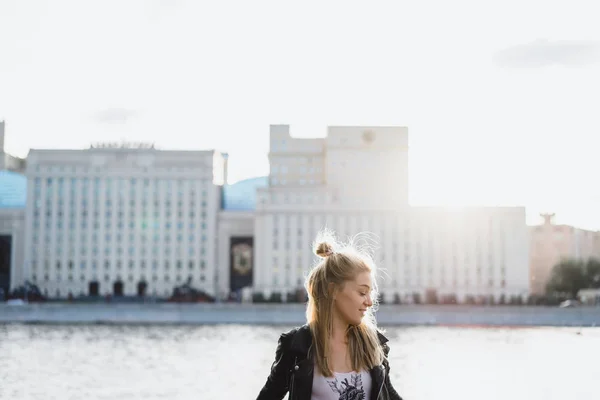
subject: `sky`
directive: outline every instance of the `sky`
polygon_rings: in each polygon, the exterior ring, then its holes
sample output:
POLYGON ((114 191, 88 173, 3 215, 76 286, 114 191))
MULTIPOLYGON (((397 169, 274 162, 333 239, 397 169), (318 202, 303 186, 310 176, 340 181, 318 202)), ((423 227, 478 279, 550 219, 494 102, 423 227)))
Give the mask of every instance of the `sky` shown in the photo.
POLYGON ((556 212, 556 222, 600 230, 600 188, 598 184, 600 131, 600 27, 594 2, 573 0, 435 1, 230 1, 166 0, 68 1, 0 0, 0 120, 6 120, 6 151, 23 158, 30 148, 88 148, 93 141, 151 141, 160 149, 216 149, 230 153, 230 182, 268 173, 269 124, 289 124, 295 137, 325 137, 328 125, 401 125, 409 128, 411 205, 515 205, 527 207, 528 223, 539 223, 539 212, 556 212))

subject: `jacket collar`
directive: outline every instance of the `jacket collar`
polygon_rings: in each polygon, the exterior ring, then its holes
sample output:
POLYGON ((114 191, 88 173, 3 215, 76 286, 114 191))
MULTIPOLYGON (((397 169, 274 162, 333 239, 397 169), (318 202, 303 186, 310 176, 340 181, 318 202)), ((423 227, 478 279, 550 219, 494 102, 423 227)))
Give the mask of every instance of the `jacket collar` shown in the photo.
MULTIPOLYGON (((309 325, 306 324, 289 333, 293 334, 290 350, 301 357, 294 358, 295 365, 293 369, 297 371, 294 386, 294 398, 307 400, 311 398, 314 368, 313 362, 309 356, 309 352, 312 345, 312 336, 309 325)), ((372 382, 371 399, 377 399, 385 380, 385 368, 383 364, 372 368, 370 371, 372 382)), ((383 347, 388 340, 382 333, 378 331, 378 339, 383 347)))
MULTIPOLYGON (((305 324, 299 327, 293 337, 291 345, 291 350, 295 352, 303 354, 307 354, 312 344, 312 335, 308 324, 305 324)), ((384 336, 378 329, 377 333, 380 343, 382 346, 389 341, 386 336, 384 336)))

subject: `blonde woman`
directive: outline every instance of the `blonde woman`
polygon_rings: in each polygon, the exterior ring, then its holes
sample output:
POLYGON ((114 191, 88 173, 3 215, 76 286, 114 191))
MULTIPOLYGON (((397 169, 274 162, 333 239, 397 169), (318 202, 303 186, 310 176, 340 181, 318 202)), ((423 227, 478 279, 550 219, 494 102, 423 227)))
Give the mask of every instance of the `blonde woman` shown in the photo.
POLYGON ((387 339, 377 328, 372 311, 373 303, 378 298, 375 276, 375 266, 368 254, 351 245, 338 246, 331 234, 321 234, 315 243, 314 252, 323 259, 311 271, 306 281, 308 300, 306 314, 307 324, 283 334, 279 338, 274 361, 266 382, 256 400, 281 400, 289 391, 289 400, 402 400, 390 383, 387 339))

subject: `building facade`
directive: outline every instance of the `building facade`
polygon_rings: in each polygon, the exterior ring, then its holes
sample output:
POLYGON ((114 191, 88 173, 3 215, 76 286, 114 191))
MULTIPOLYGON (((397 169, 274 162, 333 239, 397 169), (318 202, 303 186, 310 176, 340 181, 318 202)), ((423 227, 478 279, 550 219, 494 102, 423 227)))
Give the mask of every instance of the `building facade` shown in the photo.
POLYGON ((175 286, 187 282, 210 293, 214 291, 214 278, 217 265, 217 217, 221 199, 220 192, 226 174, 226 156, 214 151, 158 151, 153 146, 138 144, 104 144, 85 150, 31 150, 28 157, 27 170, 28 183, 24 275, 51 297, 87 295, 130 295, 141 294, 169 296, 175 286))
POLYGON ((554 225, 554 214, 542 214, 543 224, 529 227, 530 233, 530 285, 532 294, 541 295, 545 293, 545 288, 551 276, 552 268, 563 259, 587 259, 593 257, 600 258, 600 232, 581 229, 566 225, 554 225))
POLYGON ((273 293, 291 293, 303 284, 305 276, 316 260, 311 251, 311 245, 318 231, 327 226, 343 238, 361 232, 369 232, 367 239, 377 243, 375 259, 381 270, 379 286, 386 302, 398 297, 404 301, 434 293, 435 297, 455 295, 458 301, 465 301, 468 296, 500 299, 515 296, 524 297, 529 293, 527 228, 525 224, 525 209, 521 207, 487 207, 453 210, 431 207, 411 207, 408 203, 408 131, 401 127, 330 127, 326 139, 299 139, 290 137, 288 126, 272 126, 270 138, 271 150, 269 155, 271 168, 269 186, 258 191, 254 233, 256 268, 254 272, 254 288, 268 297, 273 293))
POLYGON ((4 170, 0 172, 0 299, 5 298, 9 292, 15 289, 24 279, 22 266, 24 261, 24 245, 26 194, 26 177, 20 174, 10 171, 4 170))
POLYGON ((317 260, 310 247, 318 232, 324 228, 333 229, 342 240, 362 232, 363 243, 371 245, 379 270, 379 287, 386 301, 411 301, 417 296, 454 296, 460 303, 471 297, 502 299, 529 294, 529 242, 523 207, 475 207, 451 210, 440 207, 414 207, 409 205, 408 132, 405 127, 330 127, 325 138, 298 139, 291 136, 288 125, 273 125, 270 129, 270 175, 226 186, 227 155, 214 151, 163 151, 143 144, 98 145, 86 150, 31 150, 27 160, 27 204, 24 221, 23 259, 17 280, 34 282, 50 297, 89 295, 143 295, 170 296, 174 287, 188 282, 194 287, 222 299, 250 290, 267 298, 277 293, 284 299, 301 289, 307 274, 317 260))

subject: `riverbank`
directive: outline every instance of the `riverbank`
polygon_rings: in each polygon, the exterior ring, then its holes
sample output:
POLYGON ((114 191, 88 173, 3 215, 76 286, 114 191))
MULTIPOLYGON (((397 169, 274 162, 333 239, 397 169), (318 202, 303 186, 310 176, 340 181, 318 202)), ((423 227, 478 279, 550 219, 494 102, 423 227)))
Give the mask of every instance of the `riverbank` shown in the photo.
MULTIPOLYGON (((235 304, 231 303, 211 304, 173 304, 167 303, 145 304, 97 304, 37 303, 36 304, 16 305, 0 304, 0 323, 33 323, 66 324, 80 323, 89 324, 97 323, 108 324, 241 324, 295 325, 304 323, 304 306, 300 304, 235 304)), ((382 326, 416 325, 451 326, 572 326, 600 327, 600 307, 559 308, 555 307, 508 306, 400 305, 381 305, 377 315, 378 323, 382 326)))

